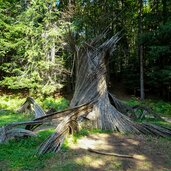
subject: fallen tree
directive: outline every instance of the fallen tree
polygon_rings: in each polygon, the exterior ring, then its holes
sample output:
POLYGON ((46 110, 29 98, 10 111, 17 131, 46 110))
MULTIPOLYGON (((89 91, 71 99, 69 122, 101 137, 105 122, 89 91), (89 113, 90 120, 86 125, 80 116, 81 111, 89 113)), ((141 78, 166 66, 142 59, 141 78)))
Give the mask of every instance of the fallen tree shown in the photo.
POLYGON ((57 126, 55 132, 46 139, 40 146, 38 150, 38 154, 43 154, 49 152, 55 152, 59 151, 62 144, 67 134, 78 130, 79 124, 86 120, 90 122, 93 127, 101 129, 106 130, 118 131, 124 133, 143 134, 147 134, 157 136, 171 136, 171 131, 170 129, 157 126, 149 124, 139 123, 134 122, 128 117, 130 113, 134 114, 134 108, 127 105, 123 103, 108 92, 106 81, 106 70, 107 58, 112 54, 115 49, 115 46, 118 40, 118 34, 103 42, 102 41, 105 35, 101 35, 88 44, 86 42, 82 47, 76 48, 76 82, 74 94, 72 99, 70 105, 69 109, 59 112, 54 112, 47 114, 40 109, 37 105, 32 98, 28 98, 24 105, 21 107, 20 112, 27 108, 30 108, 29 103, 33 104, 35 112, 37 117, 32 121, 17 123, 10 124, 6 126, 1 128, 0 142, 4 142, 14 135, 13 134, 21 136, 27 135, 28 136, 36 136, 32 132, 38 127, 43 124, 51 121, 56 120, 57 126), (20 125, 26 125, 25 129, 22 129, 21 132, 15 128, 20 125), (13 133, 10 132, 13 130, 13 133))

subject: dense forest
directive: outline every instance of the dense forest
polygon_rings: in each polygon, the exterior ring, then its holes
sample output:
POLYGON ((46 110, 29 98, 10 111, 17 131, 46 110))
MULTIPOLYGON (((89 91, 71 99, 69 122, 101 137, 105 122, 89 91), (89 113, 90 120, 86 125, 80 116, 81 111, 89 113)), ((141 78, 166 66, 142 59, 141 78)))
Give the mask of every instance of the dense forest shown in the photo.
POLYGON ((73 38, 75 44, 79 47, 83 43, 87 42, 107 30, 109 38, 119 32, 120 40, 117 45, 116 50, 108 62, 108 83, 111 87, 119 82, 124 85, 127 91, 135 95, 140 96, 144 100, 144 93, 148 95, 151 94, 169 100, 171 99, 171 6, 171 1, 167 0, 103 0, 105 1, 97 0, 10 0, 6 1, 0 0, 0 87, 4 90, 26 91, 30 94, 45 95, 49 95, 61 90, 64 86, 69 91, 73 91, 75 80, 75 64, 74 53, 71 46, 68 46, 70 40, 69 35, 73 38))

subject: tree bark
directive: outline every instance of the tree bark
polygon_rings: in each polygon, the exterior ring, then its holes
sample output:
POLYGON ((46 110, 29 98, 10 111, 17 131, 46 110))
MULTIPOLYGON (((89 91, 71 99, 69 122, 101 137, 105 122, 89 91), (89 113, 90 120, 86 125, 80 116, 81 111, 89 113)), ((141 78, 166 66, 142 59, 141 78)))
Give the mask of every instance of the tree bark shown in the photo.
POLYGON ((138 29, 138 39, 139 37, 138 46, 139 55, 140 65, 140 99, 143 100, 145 99, 144 86, 144 67, 143 60, 144 62, 143 55, 143 46, 141 42, 140 44, 140 36, 142 33, 143 28, 142 27, 142 18, 143 10, 142 12, 143 8, 143 1, 141 0, 139 0, 139 14, 138 29))
POLYGON ((70 107, 72 107, 90 102, 94 100, 98 101, 94 104, 92 113, 87 115, 87 118, 93 121, 94 127, 106 130, 117 130, 122 132, 126 132, 131 130, 136 133, 138 131, 132 127, 132 121, 131 121, 118 111, 116 109, 111 103, 109 99, 109 94, 107 89, 106 76, 107 69, 106 68, 105 58, 110 54, 111 54, 115 47, 114 47, 118 39, 116 35, 102 44, 100 46, 99 42, 98 45, 93 43, 84 47, 77 52, 78 57, 77 58, 78 62, 77 69, 77 73, 75 90, 73 98, 71 102, 70 107), (126 125, 124 121, 131 123, 126 125))

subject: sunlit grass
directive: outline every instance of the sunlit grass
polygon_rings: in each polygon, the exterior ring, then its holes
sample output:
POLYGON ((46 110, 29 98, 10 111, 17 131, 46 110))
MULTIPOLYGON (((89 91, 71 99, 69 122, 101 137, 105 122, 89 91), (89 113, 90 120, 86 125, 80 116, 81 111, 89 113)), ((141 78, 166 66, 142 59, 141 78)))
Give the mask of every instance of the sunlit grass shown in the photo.
POLYGON ((18 96, 14 95, 2 95, 4 96, 0 96, 0 109, 10 110, 12 111, 17 110, 20 105, 23 104, 26 99, 27 98, 22 98, 18 96))
POLYGON ((31 120, 35 117, 31 114, 16 113, 11 111, 4 111, 6 112, 1 111, 0 114, 0 126, 2 126, 12 122, 19 122, 31 120))
POLYGON ((49 130, 45 131, 41 131, 38 135, 37 137, 31 138, 20 139, 16 141, 17 140, 11 140, 8 142, 4 144, 1 144, 0 153, 0 163, 1 161, 5 161, 3 168, 4 167, 6 167, 12 170, 21 170, 19 169, 25 170, 30 169, 28 170, 33 170, 37 168, 40 168, 45 166, 45 160, 53 156, 53 154, 51 153, 41 156, 36 155, 37 149, 37 148, 44 139, 54 131, 52 130, 49 130))

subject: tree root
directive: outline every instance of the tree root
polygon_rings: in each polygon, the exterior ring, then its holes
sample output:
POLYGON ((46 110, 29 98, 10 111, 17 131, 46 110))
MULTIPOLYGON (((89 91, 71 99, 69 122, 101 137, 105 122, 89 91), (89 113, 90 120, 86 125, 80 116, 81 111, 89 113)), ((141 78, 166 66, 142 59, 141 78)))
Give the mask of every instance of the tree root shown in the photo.
POLYGON ((166 121, 161 117, 160 116, 160 115, 154 112, 151 108, 139 105, 131 106, 128 105, 124 103, 115 97, 113 94, 109 93, 107 94, 109 94, 109 98, 111 103, 118 111, 127 116, 132 118, 133 119, 142 119, 146 117, 147 116, 151 116, 156 119, 163 121, 166 121), (140 111, 140 112, 138 115, 137 112, 140 111))

